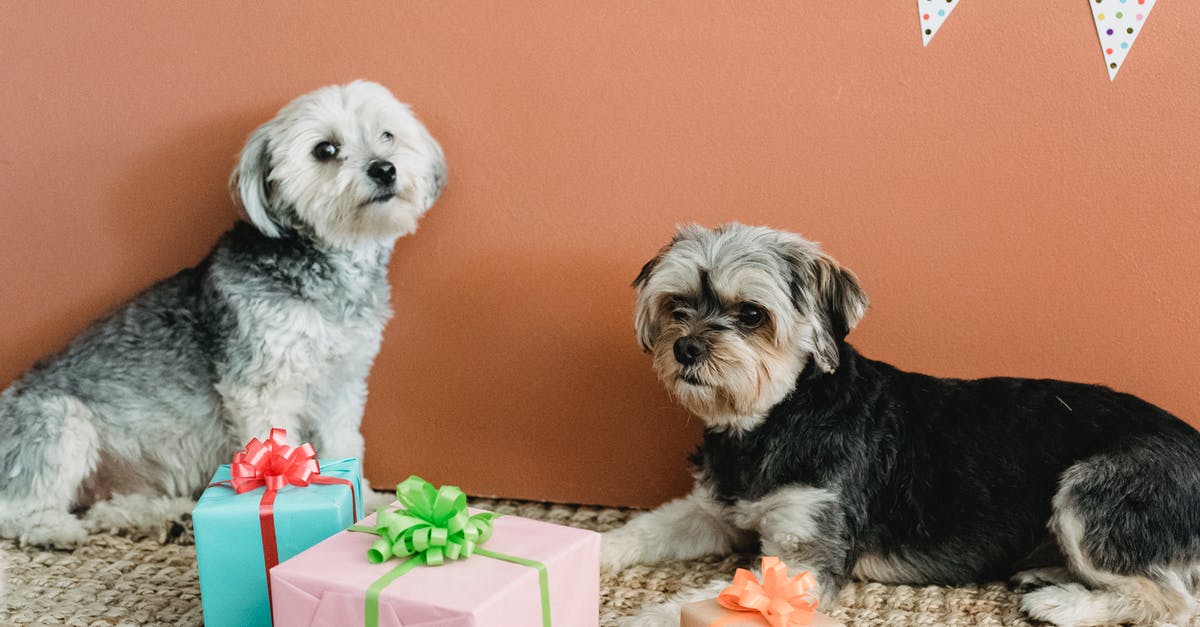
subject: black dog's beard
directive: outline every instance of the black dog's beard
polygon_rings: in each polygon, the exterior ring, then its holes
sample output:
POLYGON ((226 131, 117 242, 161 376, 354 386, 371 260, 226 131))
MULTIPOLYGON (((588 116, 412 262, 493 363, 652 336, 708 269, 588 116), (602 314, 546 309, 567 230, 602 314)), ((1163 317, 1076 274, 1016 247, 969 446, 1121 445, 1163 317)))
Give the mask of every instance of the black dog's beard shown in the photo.
POLYGON ((719 425, 741 429, 753 427, 770 408, 787 394, 804 360, 796 354, 760 345, 763 343, 738 339, 729 339, 722 342, 699 364, 684 367, 676 362, 671 345, 673 341, 667 338, 656 347, 655 366, 663 383, 684 407, 713 426, 719 425))

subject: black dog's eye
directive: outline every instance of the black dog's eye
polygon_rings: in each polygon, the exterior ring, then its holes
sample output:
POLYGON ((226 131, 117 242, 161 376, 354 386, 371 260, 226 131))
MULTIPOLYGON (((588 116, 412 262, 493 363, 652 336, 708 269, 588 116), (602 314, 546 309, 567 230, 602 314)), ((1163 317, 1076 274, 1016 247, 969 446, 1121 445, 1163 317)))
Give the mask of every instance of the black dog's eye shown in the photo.
POLYGON ((390 132, 384 131, 381 136, 381 140, 388 143, 392 142, 395 136, 390 132))
POLYGON ((328 161, 337 157, 339 150, 337 146, 330 142, 325 141, 320 143, 315 146, 312 152, 313 156, 319 161, 324 162, 328 161))
POLYGON ((737 315, 738 321, 744 328, 751 329, 759 327, 766 320, 766 315, 762 308, 751 303, 744 303, 740 305, 737 315))
POLYGON ((691 311, 687 303, 684 299, 678 297, 669 299, 668 304, 670 316, 676 321, 684 321, 688 319, 691 311))

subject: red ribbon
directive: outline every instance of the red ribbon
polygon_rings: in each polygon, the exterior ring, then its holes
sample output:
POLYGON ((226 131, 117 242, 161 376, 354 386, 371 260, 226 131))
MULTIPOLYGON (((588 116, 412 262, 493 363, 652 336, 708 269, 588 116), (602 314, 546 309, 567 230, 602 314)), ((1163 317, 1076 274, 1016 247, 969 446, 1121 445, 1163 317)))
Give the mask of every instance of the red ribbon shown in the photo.
POLYGON ((262 487, 266 487, 259 505, 259 518, 269 599, 271 591, 269 570, 279 563, 273 511, 277 491, 288 485, 306 487, 310 484, 341 484, 350 488, 353 518, 357 521, 357 505, 353 483, 348 480, 320 475, 320 469, 315 450, 309 442, 295 448, 286 445, 286 429, 272 428, 269 436, 264 443, 253 437, 243 450, 234 454, 231 466, 231 479, 210 484, 230 487, 240 494, 262 487))

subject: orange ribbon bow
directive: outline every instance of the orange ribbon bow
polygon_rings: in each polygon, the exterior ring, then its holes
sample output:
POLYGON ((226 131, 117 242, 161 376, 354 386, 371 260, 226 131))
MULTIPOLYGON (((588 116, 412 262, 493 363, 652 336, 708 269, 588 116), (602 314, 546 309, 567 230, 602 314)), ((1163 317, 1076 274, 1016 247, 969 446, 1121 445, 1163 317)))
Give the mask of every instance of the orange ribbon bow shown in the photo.
POLYGON ((268 491, 278 490, 287 485, 308 486, 312 475, 319 475, 320 470, 315 451, 310 442, 294 448, 286 445, 286 430, 272 427, 266 443, 252 437, 243 450, 235 453, 231 467, 231 486, 240 494, 265 485, 268 491))
POLYGON ((731 584, 718 595, 718 602, 725 608, 740 612, 758 612, 771 627, 790 627, 810 624, 818 602, 815 593, 817 582, 811 572, 805 571, 790 579, 785 565, 776 557, 762 557, 762 583, 748 570, 738 569, 731 584))

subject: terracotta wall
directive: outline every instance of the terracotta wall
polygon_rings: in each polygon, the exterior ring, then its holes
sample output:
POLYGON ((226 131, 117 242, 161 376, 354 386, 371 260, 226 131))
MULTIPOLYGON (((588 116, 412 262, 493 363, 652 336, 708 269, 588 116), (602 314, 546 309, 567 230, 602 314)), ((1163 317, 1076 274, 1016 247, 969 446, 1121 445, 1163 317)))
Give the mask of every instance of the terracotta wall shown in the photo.
POLYGON ((224 183, 244 136, 290 98, 317 86, 363 77, 383 82, 412 104, 447 150, 451 183, 416 235, 401 242, 392 266, 396 315, 373 373, 366 422, 368 475, 380 485, 415 473, 480 494, 648 506, 683 492, 689 481, 683 459, 700 432, 659 387, 632 334, 630 280, 680 221, 762 223, 797 230, 819 241, 861 276, 874 305, 852 339, 867 354, 913 369, 954 376, 1005 374, 1098 381, 1142 396, 1200 424, 1200 65, 1195 44, 1200 14, 1183 1, 1161 2, 1114 84, 1108 81, 1086 2, 963 3, 927 49, 922 49, 912 2, 634 2, 152 3, 8 2, 0 30, 0 381, 7 382, 106 310, 155 280, 199 260, 233 216, 224 183))

